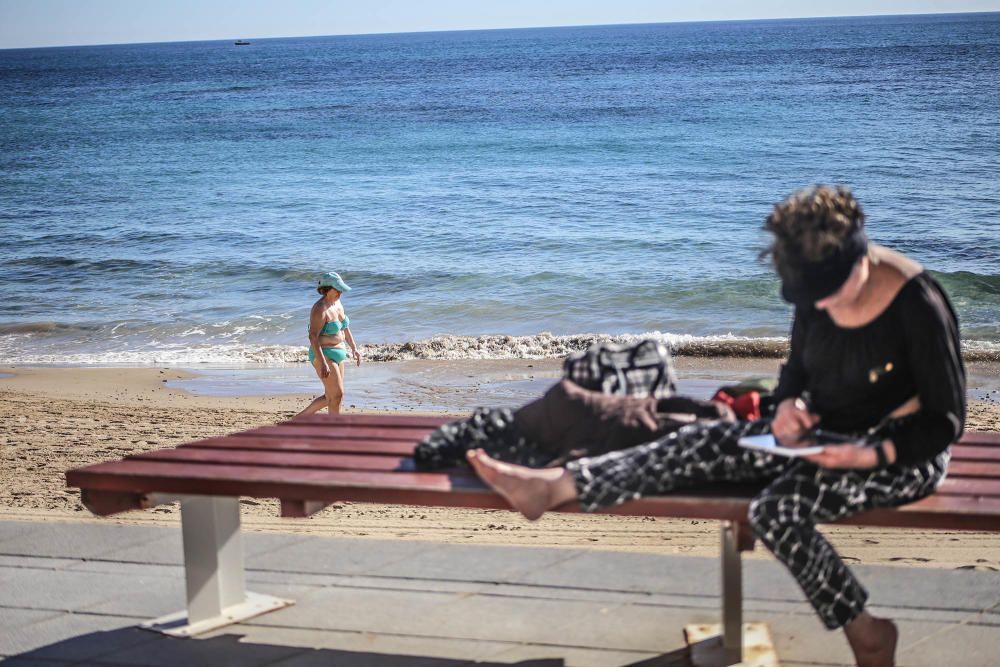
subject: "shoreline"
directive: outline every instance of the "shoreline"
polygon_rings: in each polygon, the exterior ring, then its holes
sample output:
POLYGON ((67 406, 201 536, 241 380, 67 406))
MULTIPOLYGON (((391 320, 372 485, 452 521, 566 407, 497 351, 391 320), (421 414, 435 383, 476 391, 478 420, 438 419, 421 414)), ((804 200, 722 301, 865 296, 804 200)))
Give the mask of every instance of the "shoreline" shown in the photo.
MULTIPOLYGON (((285 363, 270 365, 206 364, 202 366, 135 365, 0 365, 0 389, 63 398, 155 403, 167 406, 228 407, 296 412, 321 392, 321 385, 310 365, 285 363)), ((516 407, 540 395, 562 375, 562 358, 538 359, 501 359, 411 360, 363 363, 361 367, 347 366, 344 411, 400 411, 439 414, 461 414, 478 407, 516 407)), ((777 377, 782 360, 777 358, 675 356, 673 360, 678 378, 678 393, 708 399, 718 387, 752 377, 777 377)), ((1000 402, 1000 361, 966 361, 969 401, 1000 402)))
MULTIPOLYGON (((169 368, 2 367, 0 381, 0 519, 61 522, 98 521, 161 526, 179 525, 179 510, 173 505, 106 518, 94 517, 80 505, 78 492, 64 487, 66 469, 284 420, 300 410, 314 393, 205 395, 183 388, 200 381, 196 370, 169 368)), ((446 543, 566 547, 717 556, 718 528, 716 522, 552 513, 536 523, 508 511, 339 503, 306 520, 280 519, 275 501, 245 499, 241 504, 245 530, 430 541, 446 543)), ((518 405, 536 396, 561 375, 561 360, 454 361, 371 363, 371 377, 348 373, 345 412, 395 412, 463 414, 478 405, 518 405)), ((958 531, 875 530, 846 526, 823 528, 848 562, 1000 570, 1000 536, 958 531)), ((774 374, 778 360, 676 357, 681 393, 709 396, 720 385, 748 377, 774 374)), ((969 401, 969 430, 1000 430, 1000 364, 970 367, 970 389, 987 397, 969 401)), ((248 385, 237 383, 227 389, 240 392, 248 385)), ((769 558, 760 548, 750 557, 769 558)))

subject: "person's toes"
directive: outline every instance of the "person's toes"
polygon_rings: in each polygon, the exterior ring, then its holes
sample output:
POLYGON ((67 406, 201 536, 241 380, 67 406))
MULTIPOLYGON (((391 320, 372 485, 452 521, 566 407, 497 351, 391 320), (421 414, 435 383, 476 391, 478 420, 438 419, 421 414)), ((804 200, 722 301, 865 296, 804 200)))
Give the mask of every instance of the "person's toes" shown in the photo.
POLYGON ((484 482, 491 486, 494 486, 498 473, 495 462, 486 455, 484 451, 480 449, 467 451, 467 459, 475 472, 484 482))

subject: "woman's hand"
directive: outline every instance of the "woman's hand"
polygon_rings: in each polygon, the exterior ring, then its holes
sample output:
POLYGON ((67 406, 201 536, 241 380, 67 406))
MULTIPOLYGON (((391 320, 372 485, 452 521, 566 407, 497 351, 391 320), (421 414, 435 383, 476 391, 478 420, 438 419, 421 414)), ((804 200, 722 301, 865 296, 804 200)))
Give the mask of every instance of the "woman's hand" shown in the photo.
MULTIPOLYGON (((823 446, 823 452, 802 457, 824 468, 840 468, 869 469, 881 465, 875 448, 866 444, 854 443, 845 444, 834 444, 823 446)), ((889 465, 896 461, 896 452, 894 443, 890 440, 883 440, 880 446, 889 465)))
POLYGON ((328 363, 324 361, 320 373, 322 378, 328 378, 331 373, 331 369, 328 363))
POLYGON ((819 416, 808 411, 806 404, 801 398, 789 398, 782 401, 778 406, 775 417, 772 423, 772 433, 782 444, 794 446, 806 432, 816 426, 820 420, 819 416))
POLYGON ((877 463, 877 457, 873 449, 853 443, 826 445, 820 453, 802 457, 824 468, 843 468, 866 469, 873 468, 877 463))
POLYGON ((360 351, 356 348, 354 348, 353 353, 354 358, 356 362, 357 367, 360 367, 361 363, 361 358, 360 351))

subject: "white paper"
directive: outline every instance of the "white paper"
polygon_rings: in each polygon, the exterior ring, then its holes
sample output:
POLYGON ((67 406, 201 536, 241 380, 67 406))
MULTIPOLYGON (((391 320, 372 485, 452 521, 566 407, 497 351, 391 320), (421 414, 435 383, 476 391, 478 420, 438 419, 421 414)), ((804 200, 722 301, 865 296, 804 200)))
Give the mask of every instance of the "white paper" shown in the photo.
POLYGON ((738 443, 741 447, 763 451, 772 454, 790 457, 799 457, 819 453, 824 450, 822 445, 802 447, 788 447, 780 445, 770 433, 765 435, 747 436, 739 439, 738 443))

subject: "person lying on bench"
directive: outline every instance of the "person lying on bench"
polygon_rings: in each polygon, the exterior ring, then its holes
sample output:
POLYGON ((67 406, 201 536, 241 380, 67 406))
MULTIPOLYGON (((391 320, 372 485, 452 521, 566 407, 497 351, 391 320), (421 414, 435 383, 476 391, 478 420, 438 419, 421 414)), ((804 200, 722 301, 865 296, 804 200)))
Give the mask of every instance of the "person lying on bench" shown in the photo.
POLYGON ((769 251, 782 283, 782 297, 795 305, 789 357, 781 371, 776 397, 779 402, 774 420, 702 422, 686 426, 659 439, 624 450, 569 462, 559 468, 535 469, 497 461, 481 450, 470 451, 467 458, 479 476, 531 520, 550 509, 575 500, 588 512, 647 496, 718 481, 759 482, 767 485, 751 502, 748 521, 754 533, 795 577, 824 624, 830 629, 843 628, 859 666, 892 666, 899 631, 891 620, 876 618, 865 610, 868 593, 815 526, 871 509, 906 504, 932 494, 945 475, 951 444, 962 435, 965 416, 965 376, 955 313, 940 285, 916 263, 866 239, 862 209, 848 189, 819 186, 794 194, 773 208, 763 227, 773 235, 769 251), (770 433, 789 447, 815 443, 812 434, 820 423, 825 430, 855 435, 858 442, 825 445, 815 454, 790 458, 737 445, 741 437, 770 433))

